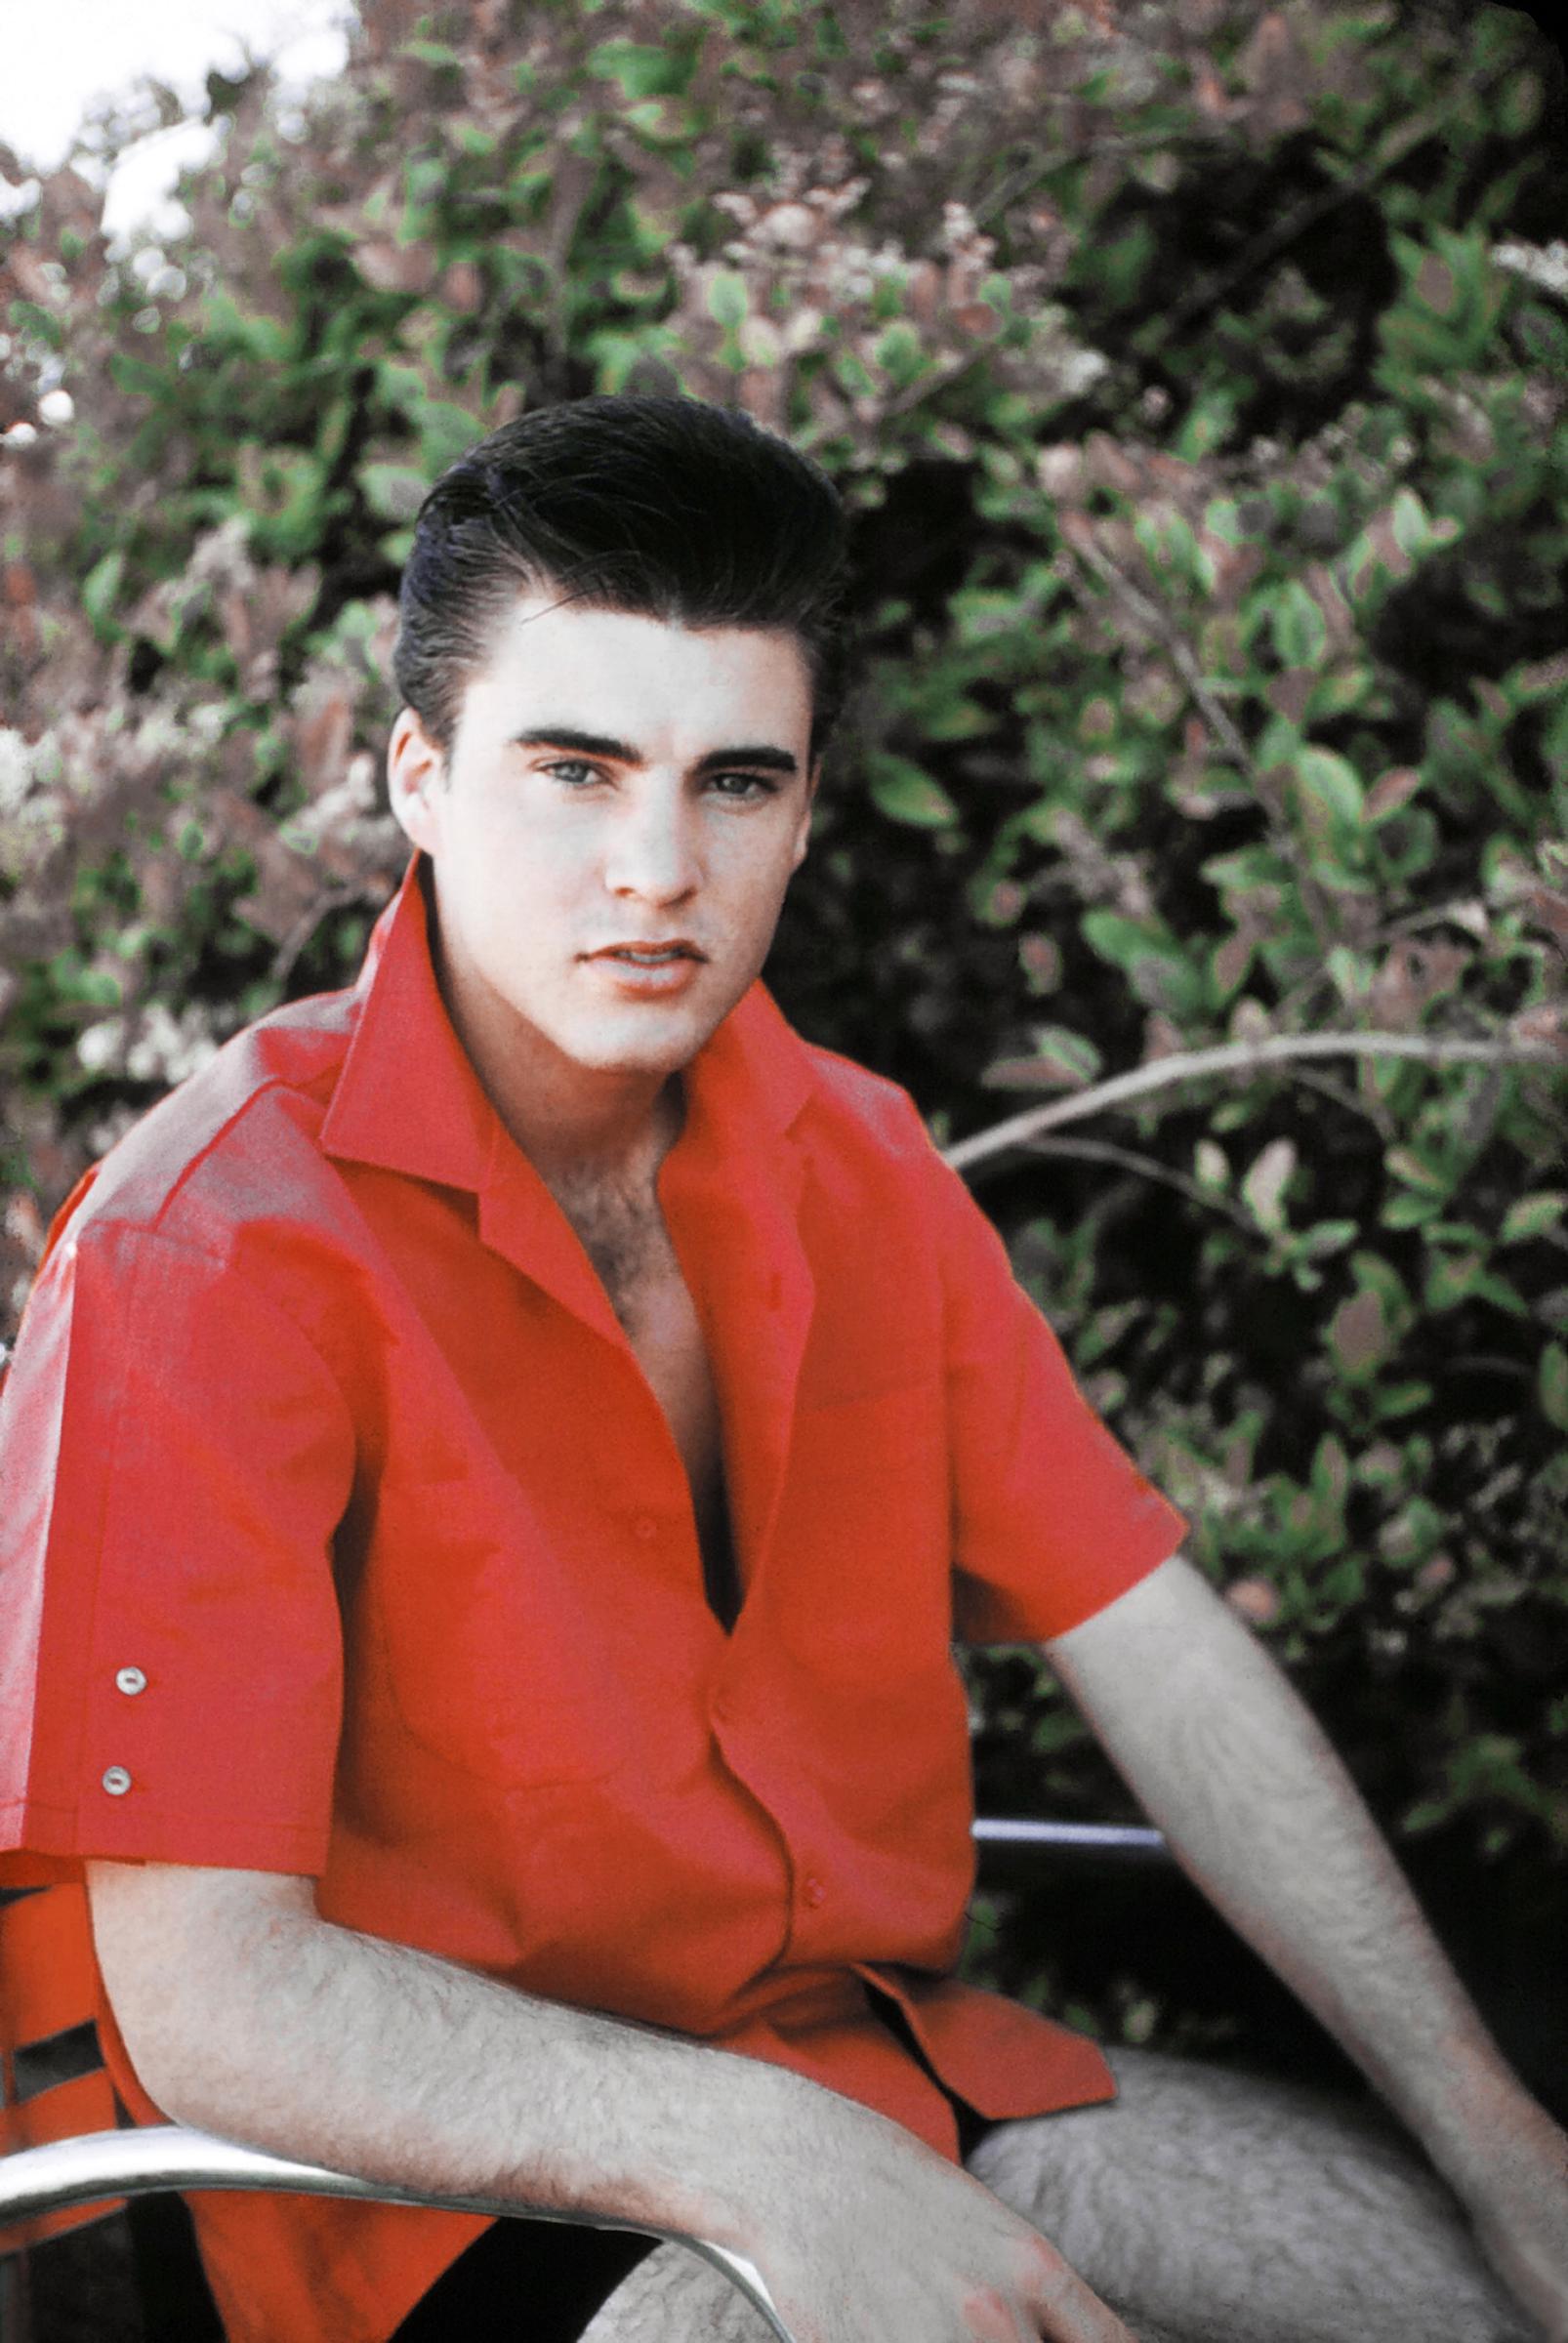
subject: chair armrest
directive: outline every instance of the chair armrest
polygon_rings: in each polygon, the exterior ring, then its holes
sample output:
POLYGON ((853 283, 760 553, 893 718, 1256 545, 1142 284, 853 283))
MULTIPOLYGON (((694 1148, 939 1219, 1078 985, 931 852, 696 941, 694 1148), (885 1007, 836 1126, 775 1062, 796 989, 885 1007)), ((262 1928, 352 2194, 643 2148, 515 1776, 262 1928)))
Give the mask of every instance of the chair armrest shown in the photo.
POLYGON ((53 2211, 104 2199, 181 2191, 242 2189, 355 2199, 510 2217, 519 2215, 589 2226, 631 2230, 681 2244, 719 2269, 766 2321, 778 2343, 794 2343, 758 2270, 747 2258, 708 2240, 640 2221, 610 2221, 571 2211, 540 2211, 478 2197, 436 2194, 353 2177, 238 2146, 186 2127, 166 2125, 93 2133, 22 2151, 0 2158, 0 2229, 53 2211))
POLYGON ((1032 1818, 978 1817, 972 1825, 972 1836, 977 1846, 1016 1848, 1039 1854, 1088 1855, 1136 1863, 1169 1861, 1170 1851, 1162 1832, 1148 1826, 1037 1820, 1032 1818))

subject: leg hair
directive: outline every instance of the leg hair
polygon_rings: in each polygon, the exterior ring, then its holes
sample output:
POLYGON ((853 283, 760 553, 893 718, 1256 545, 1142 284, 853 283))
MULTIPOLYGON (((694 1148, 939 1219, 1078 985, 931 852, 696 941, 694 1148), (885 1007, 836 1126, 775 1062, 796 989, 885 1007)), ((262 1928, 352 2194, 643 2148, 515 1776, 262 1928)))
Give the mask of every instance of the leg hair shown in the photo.
POLYGON ((636 2267, 584 2330, 581 2343, 773 2343, 771 2331, 763 2318, 719 2270, 682 2246, 666 2242, 636 2267))
POLYGON ((1483 2266, 1446 2191, 1379 2118, 1289 2085, 1154 2053, 1118 2048, 1109 2053, 1118 2083, 1118 2102, 1001 2126, 982 2142, 970 2162, 974 2175, 1037 2226, 1148 2343, 1166 2334, 1172 2343, 1529 2343, 1529 2327, 1483 2266))
MULTIPOLYGON (((971 2172, 1044 2233, 1145 2343, 1530 2343, 1530 2330, 1478 2259, 1449 2196, 1378 2118, 1277 2082, 1147 2052, 1113 2048, 1118 2102, 998 2127, 970 2158, 971 2172)), ((766 2325, 720 2273, 679 2245, 664 2245, 635 2270, 586 2330, 582 2343, 767 2343, 766 2325)))

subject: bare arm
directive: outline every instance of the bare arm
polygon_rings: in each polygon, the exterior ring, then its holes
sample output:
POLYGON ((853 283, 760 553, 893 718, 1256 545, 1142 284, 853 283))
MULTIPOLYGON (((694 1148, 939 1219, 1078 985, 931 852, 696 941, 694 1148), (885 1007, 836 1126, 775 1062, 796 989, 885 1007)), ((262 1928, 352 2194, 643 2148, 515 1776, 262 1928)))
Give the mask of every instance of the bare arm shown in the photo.
POLYGON ((108 1994, 143 2084, 166 2113, 236 2140, 374 2178, 551 2208, 572 2208, 701 2234, 754 2260, 802 2343, 857 2343, 867 2333, 898 2335, 903 2343, 970 2343, 970 2337, 1056 2338, 1058 2343, 1132 2343, 1125 2330, 1047 2245, 977 2184, 885 2118, 775 2067, 522 1994, 480 1974, 323 1921, 309 1881, 267 1873, 99 1863, 88 1876, 95 1933, 108 1994))
POLYGON ((1327 2026, 1414 2132, 1465 2204, 1497 2267, 1554 2340, 1568 2338, 1568 2142, 1509 2072, 1424 1921, 1399 1869, 1326 1739, 1268 1656, 1194 1569, 1178 1557, 1050 1647, 1050 1657, 1099 1738, 1195 1882, 1327 2026))

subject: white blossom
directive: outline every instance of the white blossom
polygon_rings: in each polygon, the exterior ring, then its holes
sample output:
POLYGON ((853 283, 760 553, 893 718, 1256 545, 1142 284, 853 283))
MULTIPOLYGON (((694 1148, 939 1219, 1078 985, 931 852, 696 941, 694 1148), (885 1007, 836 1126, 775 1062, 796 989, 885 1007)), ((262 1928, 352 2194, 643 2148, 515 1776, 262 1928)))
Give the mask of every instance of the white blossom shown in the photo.
POLYGON ((1514 239, 1500 243, 1493 248, 1491 255, 1494 264, 1553 294, 1568 297, 1568 241, 1559 238, 1545 247, 1514 239))
POLYGON ((27 797, 33 780, 33 765, 28 744, 21 733, 9 729, 0 729, 0 817, 20 813, 27 797))

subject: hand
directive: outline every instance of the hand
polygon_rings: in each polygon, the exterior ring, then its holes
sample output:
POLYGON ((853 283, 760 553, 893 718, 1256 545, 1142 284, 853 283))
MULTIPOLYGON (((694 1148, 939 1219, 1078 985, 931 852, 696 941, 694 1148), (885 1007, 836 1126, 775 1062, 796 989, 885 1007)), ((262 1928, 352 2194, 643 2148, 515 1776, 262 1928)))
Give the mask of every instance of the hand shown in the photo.
POLYGON ((819 2095, 805 2127, 794 2131, 774 2208, 763 2207, 759 2240, 751 2249, 799 2343, 862 2343, 869 2334, 916 2343, 1135 2343, 1127 2327, 1075 2274, 1052 2246, 976 2181, 882 2117, 850 2103, 819 2095))

